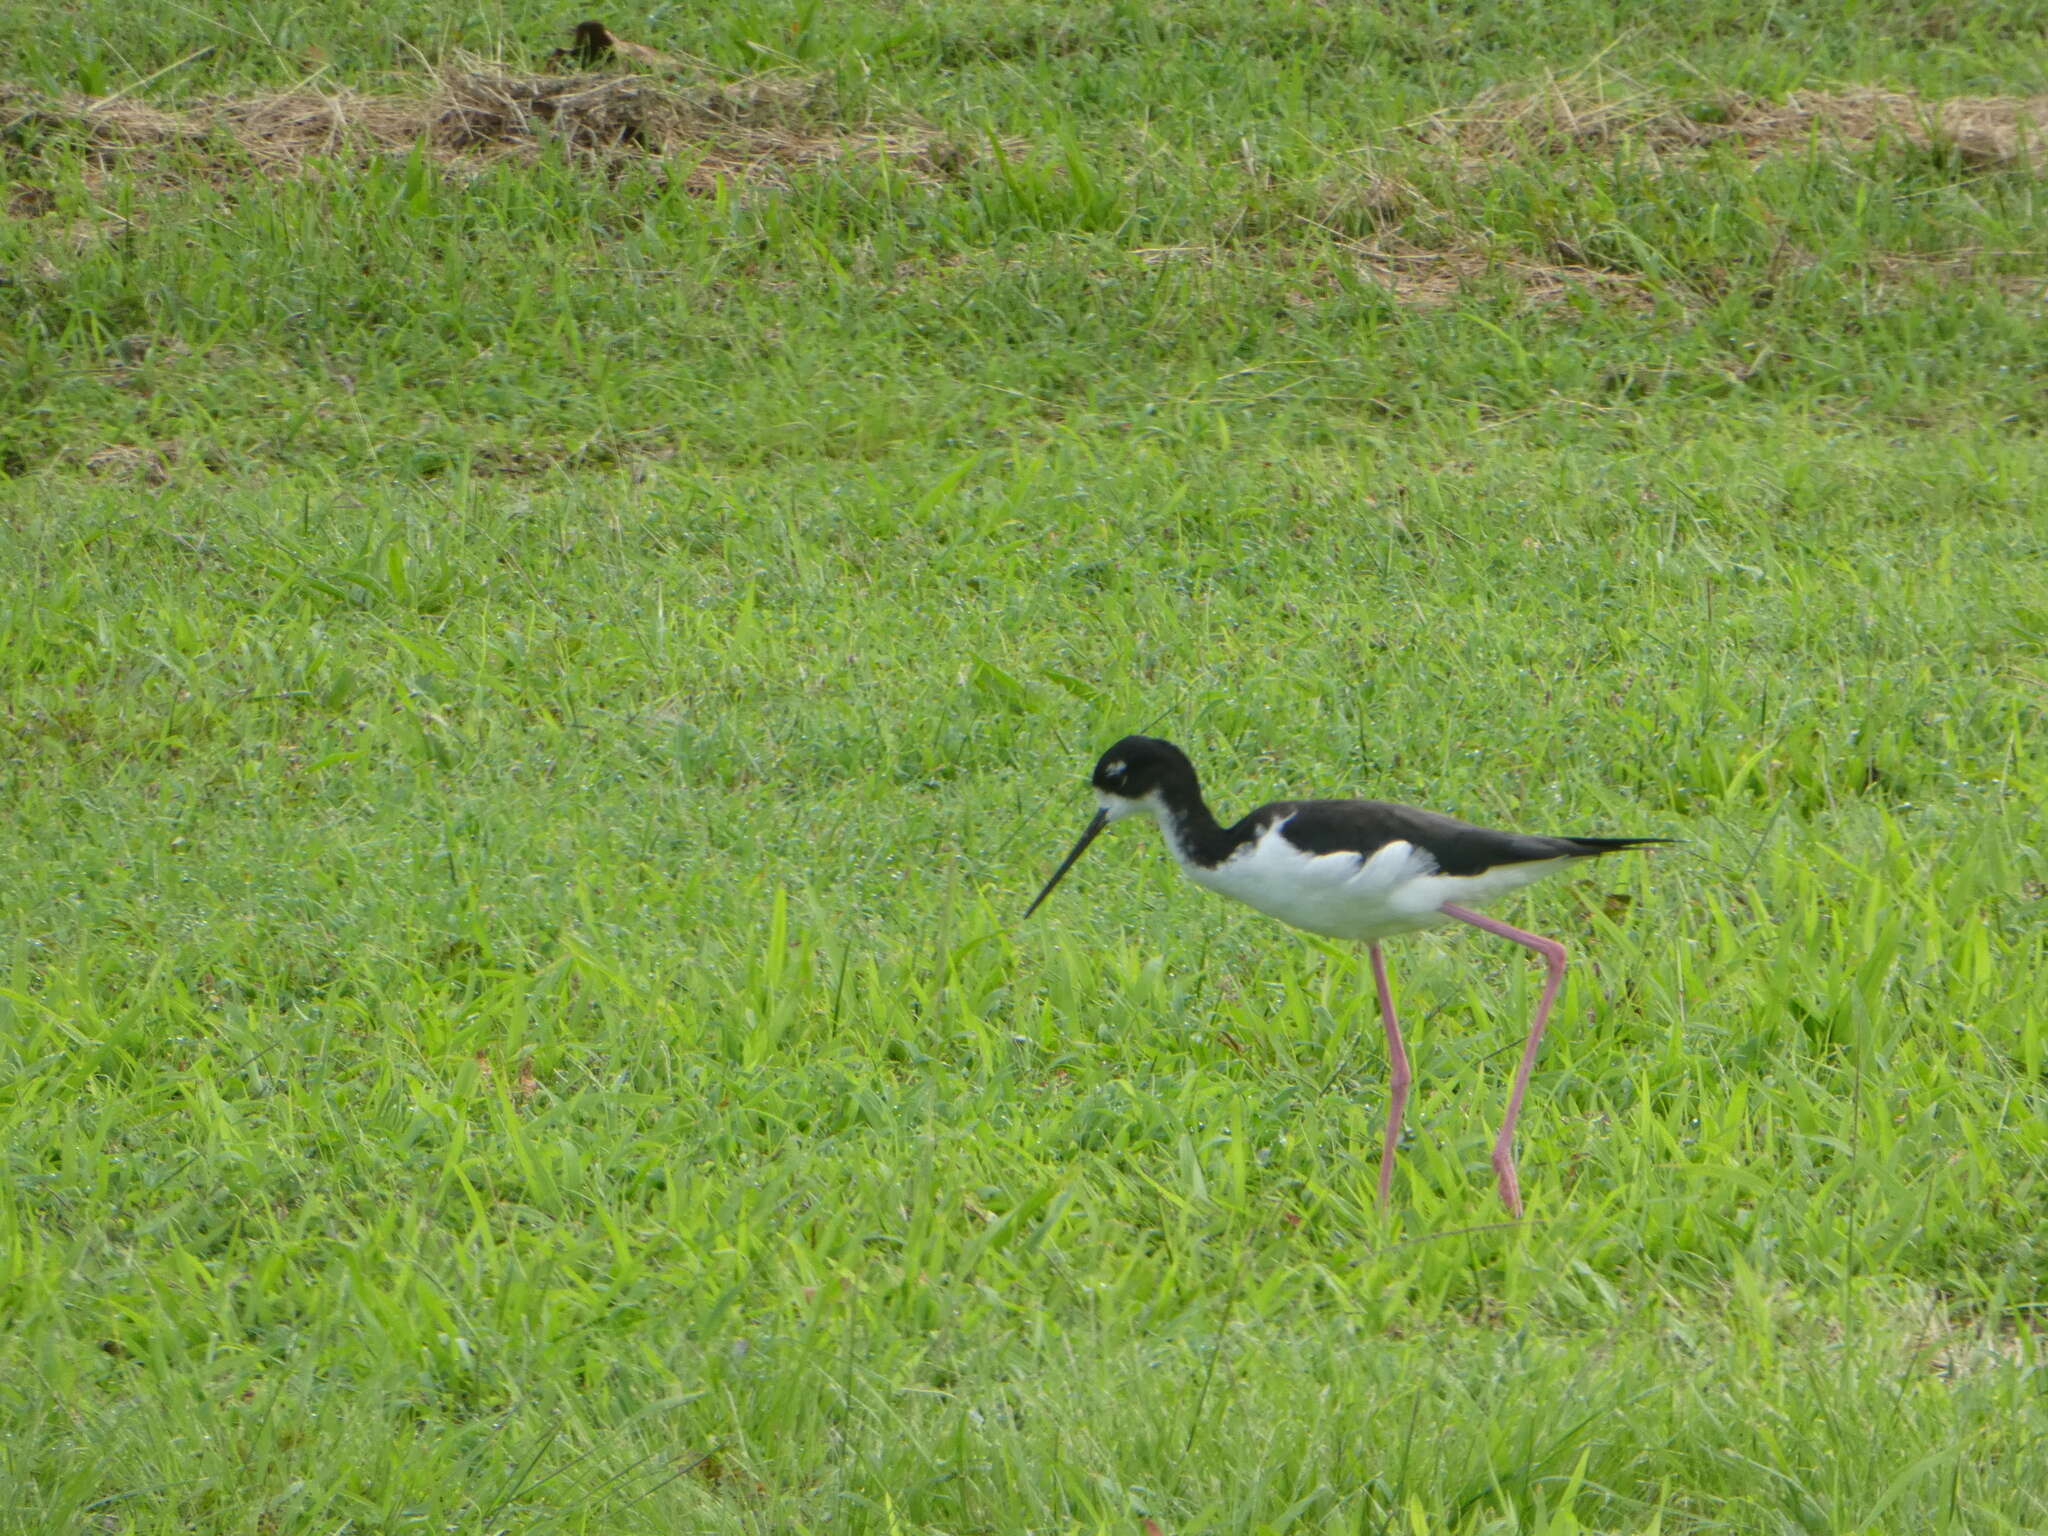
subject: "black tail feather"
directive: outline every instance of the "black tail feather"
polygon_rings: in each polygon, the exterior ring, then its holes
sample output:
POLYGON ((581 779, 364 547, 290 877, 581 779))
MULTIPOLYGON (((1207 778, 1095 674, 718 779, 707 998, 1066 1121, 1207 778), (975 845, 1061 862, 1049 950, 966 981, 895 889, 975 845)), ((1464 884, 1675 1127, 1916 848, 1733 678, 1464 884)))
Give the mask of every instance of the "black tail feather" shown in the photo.
POLYGON ((1644 846, 1673 844, 1680 840, 1664 838, 1620 837, 1584 837, 1568 836, 1559 838, 1559 842, 1569 845, 1569 856, 1591 857, 1644 846))

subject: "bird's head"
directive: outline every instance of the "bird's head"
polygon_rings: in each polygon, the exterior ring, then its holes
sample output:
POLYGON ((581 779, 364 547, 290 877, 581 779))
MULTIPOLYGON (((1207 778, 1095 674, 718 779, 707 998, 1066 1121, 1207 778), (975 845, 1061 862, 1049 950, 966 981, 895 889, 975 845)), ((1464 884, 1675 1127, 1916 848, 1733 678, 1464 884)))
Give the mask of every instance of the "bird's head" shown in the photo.
POLYGON ((1198 796, 1196 776, 1189 759, 1172 742, 1132 734, 1115 743, 1097 760, 1091 779, 1099 808, 1070 852, 1025 913, 1026 918, 1037 909, 1105 826, 1139 812, 1160 816, 1172 806, 1198 796))
POLYGON ((1195 786, 1195 771, 1187 757, 1175 744, 1159 739, 1132 734, 1115 743, 1098 759, 1091 781, 1107 823, 1135 814, 1157 811, 1177 797, 1177 792, 1195 786))

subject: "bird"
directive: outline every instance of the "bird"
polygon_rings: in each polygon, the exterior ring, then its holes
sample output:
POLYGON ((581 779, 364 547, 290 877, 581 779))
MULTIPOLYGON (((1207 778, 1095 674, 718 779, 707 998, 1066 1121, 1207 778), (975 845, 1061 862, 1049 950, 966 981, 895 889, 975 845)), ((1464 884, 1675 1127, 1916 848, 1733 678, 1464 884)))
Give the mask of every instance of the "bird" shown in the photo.
POLYGON ((1387 1204, 1412 1075, 1389 984, 1380 940, 1403 933, 1462 922, 1531 950, 1546 963, 1545 982, 1521 1056, 1491 1160, 1502 1201, 1516 1220, 1524 1211, 1514 1155, 1516 1124, 1566 967, 1564 945, 1473 910, 1587 859, 1673 840, 1664 838, 1533 835, 1487 829, 1429 809, 1365 799, 1283 800, 1261 806, 1226 828, 1207 806, 1191 759, 1171 741, 1132 734, 1116 742, 1097 760, 1090 780, 1099 808, 1023 916, 1031 917, 1105 828, 1131 816, 1150 815, 1181 870, 1192 881, 1310 934, 1367 944, 1389 1053, 1389 1107, 1378 1179, 1378 1202, 1387 1204))

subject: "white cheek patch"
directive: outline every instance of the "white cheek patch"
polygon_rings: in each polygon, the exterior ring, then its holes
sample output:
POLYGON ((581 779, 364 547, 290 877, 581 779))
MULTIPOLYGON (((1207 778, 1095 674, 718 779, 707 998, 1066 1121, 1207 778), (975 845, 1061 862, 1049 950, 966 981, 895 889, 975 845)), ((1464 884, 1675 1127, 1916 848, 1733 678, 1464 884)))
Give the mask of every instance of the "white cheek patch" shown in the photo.
POLYGON ((1112 823, 1136 814, 1147 813, 1157 814, 1160 808, 1156 791, 1141 799, 1133 799, 1104 791, 1097 791, 1098 808, 1105 814, 1107 822, 1112 823))

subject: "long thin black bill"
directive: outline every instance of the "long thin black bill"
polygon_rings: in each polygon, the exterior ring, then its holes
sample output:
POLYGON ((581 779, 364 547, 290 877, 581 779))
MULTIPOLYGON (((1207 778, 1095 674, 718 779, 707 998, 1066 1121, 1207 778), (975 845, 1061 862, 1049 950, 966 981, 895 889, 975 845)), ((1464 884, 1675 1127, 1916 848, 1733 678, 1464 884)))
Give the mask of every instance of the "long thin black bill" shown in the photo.
POLYGON ((1070 852, 1025 912, 1024 917, 1032 915, 1082 855, 1091 843, 1109 823, 1107 811, 1098 810, 1070 852))

